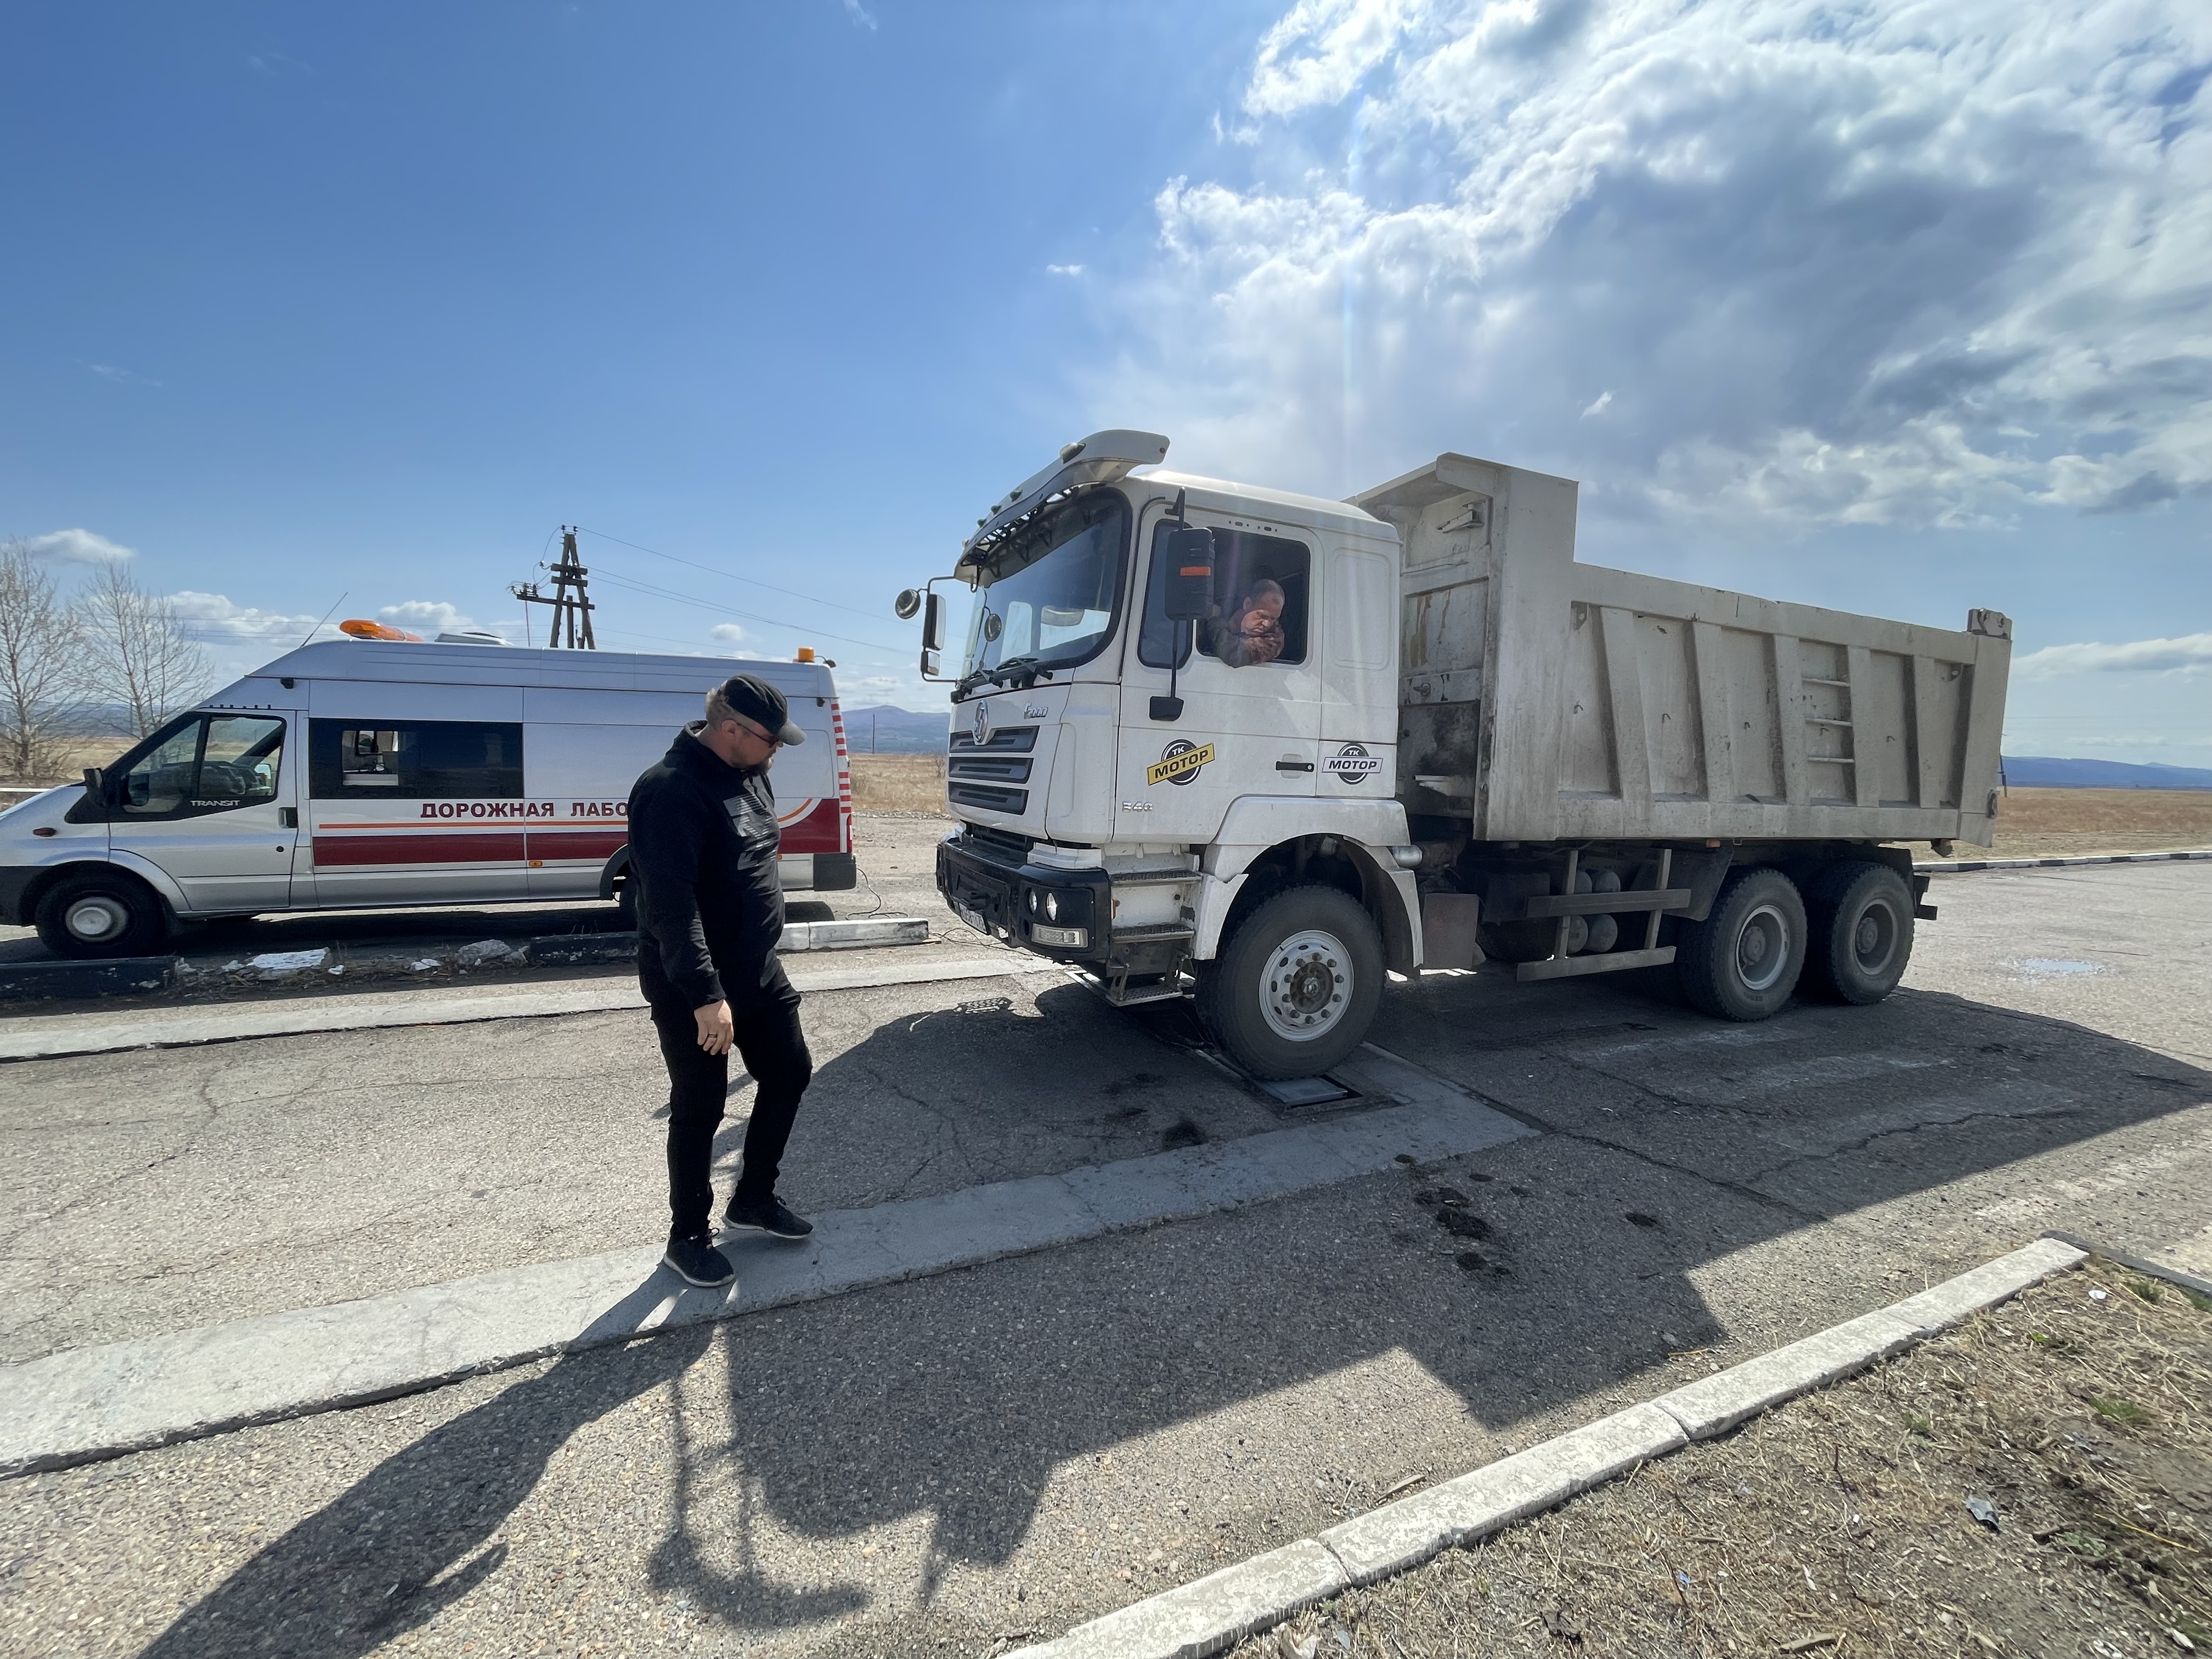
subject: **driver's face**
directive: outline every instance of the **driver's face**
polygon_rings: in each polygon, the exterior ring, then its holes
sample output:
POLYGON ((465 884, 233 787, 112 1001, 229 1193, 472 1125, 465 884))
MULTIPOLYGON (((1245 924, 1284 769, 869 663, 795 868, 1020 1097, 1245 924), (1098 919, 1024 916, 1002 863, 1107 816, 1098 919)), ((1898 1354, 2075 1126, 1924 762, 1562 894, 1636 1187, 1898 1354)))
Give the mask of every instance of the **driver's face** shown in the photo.
POLYGON ((1262 632, 1279 620, 1283 609, 1283 600, 1273 595, 1261 595, 1249 601, 1241 623, 1241 631, 1247 633, 1262 632))

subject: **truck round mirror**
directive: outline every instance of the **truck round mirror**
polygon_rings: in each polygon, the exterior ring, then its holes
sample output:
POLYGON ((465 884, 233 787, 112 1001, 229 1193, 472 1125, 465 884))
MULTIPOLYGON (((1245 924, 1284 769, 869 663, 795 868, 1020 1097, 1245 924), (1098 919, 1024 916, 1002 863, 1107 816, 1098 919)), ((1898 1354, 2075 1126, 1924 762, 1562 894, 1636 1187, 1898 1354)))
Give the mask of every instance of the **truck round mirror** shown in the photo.
POLYGON ((1003 621, 997 613, 987 611, 983 619, 982 630, 985 639, 990 641, 995 641, 1000 638, 1003 631, 1003 621))
POLYGON ((901 592, 896 598, 894 607, 896 617, 902 620, 911 619, 921 611, 923 597, 919 590, 909 588, 901 592))

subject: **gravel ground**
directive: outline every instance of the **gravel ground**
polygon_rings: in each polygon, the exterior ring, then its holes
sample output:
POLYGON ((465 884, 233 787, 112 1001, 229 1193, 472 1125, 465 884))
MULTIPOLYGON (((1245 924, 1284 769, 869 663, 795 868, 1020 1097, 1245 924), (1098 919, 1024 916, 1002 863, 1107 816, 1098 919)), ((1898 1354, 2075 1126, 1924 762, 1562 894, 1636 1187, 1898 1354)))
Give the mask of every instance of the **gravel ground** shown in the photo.
POLYGON ((1554 1512, 1242 1644, 1238 1659, 1331 1659, 1346 1653, 1408 1659, 1468 1654, 1656 1658, 1728 1654, 2022 1655, 2116 1659, 2212 1648, 2212 1302, 2098 1260, 1859 1378, 1794 1403, 1729 1437, 1678 1454, 1554 1512))

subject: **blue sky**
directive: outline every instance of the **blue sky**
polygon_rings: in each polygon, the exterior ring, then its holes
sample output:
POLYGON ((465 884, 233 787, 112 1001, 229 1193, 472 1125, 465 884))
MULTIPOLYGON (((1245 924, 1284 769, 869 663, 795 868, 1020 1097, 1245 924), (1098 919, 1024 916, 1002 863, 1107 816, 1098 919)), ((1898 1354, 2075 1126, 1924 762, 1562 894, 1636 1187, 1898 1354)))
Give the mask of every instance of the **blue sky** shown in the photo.
POLYGON ((891 594, 948 566, 963 526, 1069 436, 1110 424, 1165 431, 1183 468, 1340 495, 1455 448, 1582 479, 1583 558, 1956 627, 1974 604, 2014 614, 2021 652, 2008 749, 2212 766, 2212 16, 2180 3, 1848 5, 1801 0, 1299 0, 972 5, 786 0, 775 4, 302 7, 19 4, 0 27, 0 181, 13 247, 0 271, 0 533, 27 537, 66 573, 126 549, 143 582, 184 599, 224 668, 250 667, 325 612, 521 629, 507 584, 532 577, 557 524, 580 523, 607 646, 782 655, 811 642, 838 659, 848 700, 930 707, 891 594))

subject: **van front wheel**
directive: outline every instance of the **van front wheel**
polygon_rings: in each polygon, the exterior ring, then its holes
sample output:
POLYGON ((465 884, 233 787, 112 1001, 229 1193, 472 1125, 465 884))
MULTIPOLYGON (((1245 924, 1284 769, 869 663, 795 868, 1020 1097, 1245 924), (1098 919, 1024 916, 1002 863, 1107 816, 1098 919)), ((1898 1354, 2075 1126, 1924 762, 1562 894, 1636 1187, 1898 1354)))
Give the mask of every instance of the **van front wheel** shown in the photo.
POLYGON ((58 956, 76 959, 125 957, 148 954, 162 941, 167 924, 159 898, 142 884, 126 875, 90 872, 61 878, 40 899, 33 921, 40 940, 58 956))
POLYGON ((1237 1064, 1255 1078, 1273 1080, 1315 1076, 1340 1062, 1363 1041, 1378 1006, 1384 976, 1382 942, 1372 918, 1357 901, 1335 888, 1313 885, 1291 888, 1265 901, 1241 920, 1200 975, 1197 1009, 1210 1035, 1237 1064))

